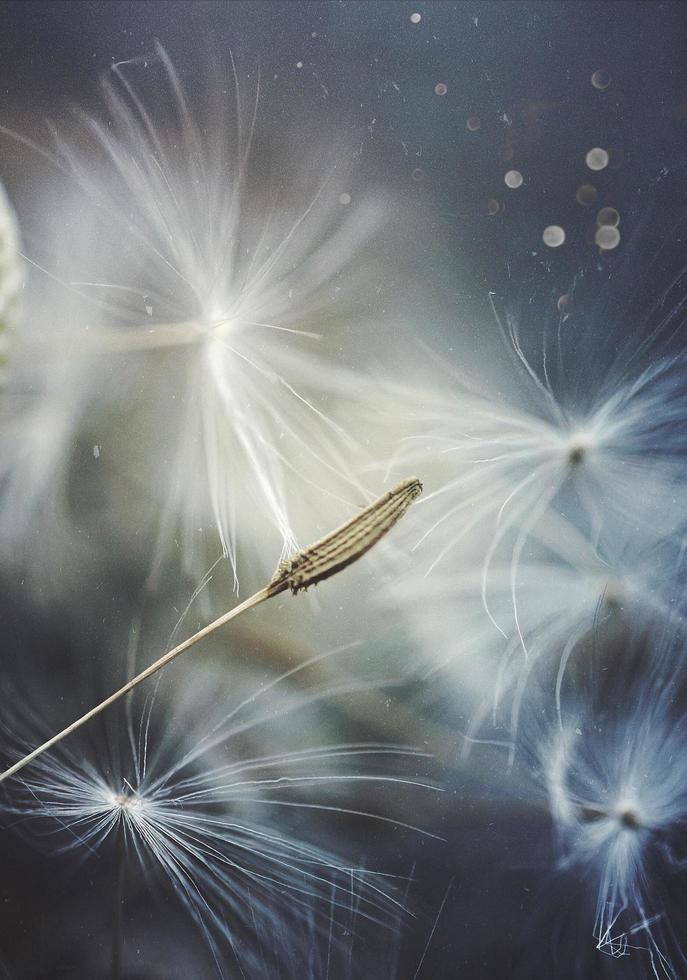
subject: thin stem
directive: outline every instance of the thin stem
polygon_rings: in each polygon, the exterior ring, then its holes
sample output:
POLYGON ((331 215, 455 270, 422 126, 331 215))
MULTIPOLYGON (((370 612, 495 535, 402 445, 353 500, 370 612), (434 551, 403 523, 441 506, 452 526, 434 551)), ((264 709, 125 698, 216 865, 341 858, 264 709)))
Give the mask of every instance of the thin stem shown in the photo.
POLYGON ((199 641, 242 613, 270 597, 271 593, 265 588, 256 593, 237 606, 197 632, 165 654, 118 690, 52 737, 25 756, 0 775, 0 783, 11 777, 74 731, 132 690, 141 683, 199 641))
POLYGON ((254 606, 289 589, 295 594, 331 576, 359 559, 392 528, 422 491, 422 484, 415 476, 402 481, 363 510, 353 518, 307 548, 298 551, 287 560, 280 563, 274 576, 268 585, 169 651, 114 693, 0 774, 0 784, 9 778, 129 692, 189 648, 228 622, 254 606))

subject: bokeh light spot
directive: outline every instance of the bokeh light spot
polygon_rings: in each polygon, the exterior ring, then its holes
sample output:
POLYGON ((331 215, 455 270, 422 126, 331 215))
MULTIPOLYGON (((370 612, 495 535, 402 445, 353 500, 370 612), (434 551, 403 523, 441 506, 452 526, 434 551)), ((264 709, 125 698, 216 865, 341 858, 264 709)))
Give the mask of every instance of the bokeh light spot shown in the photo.
POLYGON ((604 70, 600 69, 595 71, 594 71, 591 77, 591 82, 594 88, 598 90, 604 90, 609 87, 611 80, 609 73, 604 70))
POLYGON ((588 168, 594 171, 599 171, 605 169, 609 162, 609 154, 604 148, 595 147, 588 151, 585 158, 585 161, 588 168))
POLYGON ((595 241, 598 247, 603 250, 611 250, 617 247, 620 241, 620 232, 616 227, 605 225, 598 228, 595 237, 595 241))
POLYGON ((545 228, 542 234, 542 240, 547 246, 553 248, 561 246, 565 241, 565 232, 563 228, 557 225, 550 225, 545 228))
POLYGON ((620 220, 620 216, 618 211, 612 207, 604 207, 597 213, 597 224, 599 227, 604 226, 618 227, 620 220))
POLYGON ((523 183, 523 176, 518 170, 509 170, 504 177, 504 181, 507 186, 512 189, 518 189, 523 183))

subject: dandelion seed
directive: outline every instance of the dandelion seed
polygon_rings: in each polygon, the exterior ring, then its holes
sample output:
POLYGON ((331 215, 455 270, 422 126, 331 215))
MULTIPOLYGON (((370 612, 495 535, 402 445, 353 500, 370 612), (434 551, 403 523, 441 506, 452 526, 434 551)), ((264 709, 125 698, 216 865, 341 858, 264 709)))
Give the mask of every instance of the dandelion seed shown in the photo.
MULTIPOLYGON (((57 273, 66 297, 80 307, 60 336, 52 309, 42 347, 44 377, 49 377, 69 342, 84 391, 84 410, 97 411, 107 390, 110 412, 122 429, 141 430, 140 416, 165 419, 152 433, 153 445, 142 446, 136 479, 163 497, 154 567, 159 568, 181 528, 181 555, 188 572, 198 571, 198 528, 213 523, 223 552, 237 569, 237 529, 265 540, 264 516, 270 521, 285 556, 297 547, 296 516, 301 520, 316 506, 328 523, 351 494, 362 490, 357 473, 365 454, 343 428, 319 407, 324 394, 333 406, 356 392, 355 376, 316 352, 324 319, 332 322, 330 284, 345 282, 343 274, 382 225, 383 209, 379 195, 358 193, 355 207, 339 208, 344 166, 319 168, 310 150, 308 167, 278 167, 280 193, 270 193, 264 175, 251 170, 251 156, 258 117, 259 82, 251 105, 235 77, 235 110, 220 96, 196 120, 179 77, 163 49, 157 49, 164 82, 153 100, 136 89, 126 67, 116 66, 105 90, 111 116, 106 123, 85 116, 79 148, 64 135, 55 134, 59 167, 78 188, 80 222, 68 247, 76 274, 57 273), (140 385, 132 416, 131 382, 138 377, 140 385), (100 378, 88 390, 83 379, 100 378)), ((337 316, 345 317, 346 293, 337 293, 337 316)))
POLYGON ((4 365, 7 356, 10 334, 17 321, 22 274, 19 256, 19 238, 16 218, 1 184, 0 187, 0 369, 4 365))
POLYGON ((270 596, 289 588, 294 594, 327 578, 356 561, 384 536, 403 515, 411 504, 422 493, 422 484, 414 477, 402 482, 340 528, 281 563, 268 588, 270 596))
POLYGON ((598 195, 597 189, 593 185, 585 184, 579 187, 576 193, 576 199, 579 204, 586 207, 590 207, 596 202, 598 195))
POLYGON ((274 577, 267 586, 172 649, 110 696, 67 727, 0 774, 0 783, 16 773, 139 685, 192 646, 244 612, 264 601, 289 589, 295 594, 331 576, 359 559, 392 528, 422 491, 422 484, 414 477, 403 481, 348 522, 311 546, 296 553, 288 560, 281 562, 274 577))

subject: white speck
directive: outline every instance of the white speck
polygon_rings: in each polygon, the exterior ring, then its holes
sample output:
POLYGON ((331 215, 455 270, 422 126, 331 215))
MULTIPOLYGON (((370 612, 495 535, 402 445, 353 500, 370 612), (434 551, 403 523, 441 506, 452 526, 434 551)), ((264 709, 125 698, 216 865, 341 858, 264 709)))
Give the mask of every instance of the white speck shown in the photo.
POLYGON ((509 170, 504 177, 504 181, 507 186, 512 189, 517 189, 523 184, 523 176, 518 170, 509 170))
POLYGON ((620 241, 620 233, 617 227, 608 225, 604 225, 598 228, 595 237, 595 241, 598 247, 603 250, 611 250, 617 247, 620 241))
POLYGON ((446 83, 440 82, 435 85, 434 91, 437 96, 446 96, 448 89, 446 83))
POLYGON ((585 158, 586 164, 592 171, 599 171, 605 169, 609 162, 609 153, 604 149, 597 147, 588 151, 585 158))
POLYGON ((556 225, 552 225, 545 228, 542 235, 542 239, 547 246, 553 248, 561 246, 565 240, 565 230, 561 227, 556 225))
POLYGON ((415 12, 410 15, 410 22, 413 24, 417 24, 421 22, 422 17, 419 12, 415 12))
POLYGON ((97 444, 93 446, 93 455, 95 459, 99 459, 101 451, 101 447, 97 444))
POLYGON ((347 193, 342 193, 339 197, 339 203, 343 205, 348 205, 351 201, 351 195, 347 193))
POLYGON ((296 68, 298 69, 302 69, 303 67, 303 63, 302 61, 298 61, 296 64, 296 68))

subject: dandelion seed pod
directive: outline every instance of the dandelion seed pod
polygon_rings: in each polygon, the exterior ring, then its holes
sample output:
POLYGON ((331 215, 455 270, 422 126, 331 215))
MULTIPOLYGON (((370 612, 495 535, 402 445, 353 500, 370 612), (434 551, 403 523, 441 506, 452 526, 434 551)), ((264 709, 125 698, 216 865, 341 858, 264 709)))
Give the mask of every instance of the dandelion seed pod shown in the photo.
POLYGON ((8 344, 8 335, 16 320, 18 308, 18 298, 21 285, 21 267, 18 255, 19 239, 16 218, 2 185, 0 185, 0 372, 6 363, 8 344))
POLYGON ((274 595, 288 588, 295 594, 333 575, 361 557, 403 516, 410 505, 422 493, 422 485, 417 478, 413 477, 405 480, 374 502, 351 520, 312 545, 299 551, 290 558, 281 562, 268 588, 269 595, 274 595))

